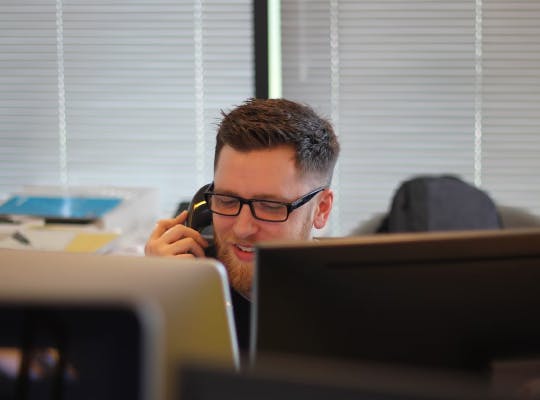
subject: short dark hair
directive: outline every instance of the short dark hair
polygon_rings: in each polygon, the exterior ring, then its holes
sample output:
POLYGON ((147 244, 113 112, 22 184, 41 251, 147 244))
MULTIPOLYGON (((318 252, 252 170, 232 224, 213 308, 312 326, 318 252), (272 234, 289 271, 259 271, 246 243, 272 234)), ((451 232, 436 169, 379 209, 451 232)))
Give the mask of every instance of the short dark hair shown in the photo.
POLYGON ((215 169, 222 148, 227 145, 240 152, 276 148, 282 146, 290 146, 294 148, 297 167, 302 174, 315 174, 327 179, 329 185, 333 172, 339 153, 339 144, 331 123, 317 114, 310 106, 285 99, 257 99, 251 98, 228 113, 222 112, 223 118, 217 130, 214 163, 215 169))

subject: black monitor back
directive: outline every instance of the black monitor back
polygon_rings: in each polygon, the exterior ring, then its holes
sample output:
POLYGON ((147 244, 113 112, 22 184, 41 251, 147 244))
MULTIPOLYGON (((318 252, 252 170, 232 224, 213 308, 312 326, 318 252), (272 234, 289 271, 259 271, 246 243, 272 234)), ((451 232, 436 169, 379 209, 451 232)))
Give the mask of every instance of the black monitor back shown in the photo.
POLYGON ((398 368, 366 364, 339 363, 312 357, 286 357, 267 357, 254 368, 246 368, 239 372, 191 365, 181 369, 181 382, 180 399, 185 400, 209 400, 220 399, 243 400, 337 400, 503 400, 491 393, 489 387, 482 381, 466 375, 446 373, 442 374, 424 369, 398 368))
POLYGON ((143 332, 138 316, 128 307, 100 305, 30 304, 16 304, 2 303, 0 307, 0 363, 4 366, 0 370, 0 398, 13 399, 51 400, 56 399, 143 399, 141 373, 143 369, 140 349, 143 338, 143 332))
POLYGON ((393 234, 307 242, 270 243, 259 246, 253 299, 251 357, 254 364, 265 353, 278 353, 327 357, 343 360, 411 365, 464 371, 485 374, 519 367, 522 374, 539 373, 538 363, 528 363, 540 357, 540 289, 540 230, 524 230, 520 231, 487 231, 417 234, 393 234), (507 361, 512 363, 493 363, 507 361))

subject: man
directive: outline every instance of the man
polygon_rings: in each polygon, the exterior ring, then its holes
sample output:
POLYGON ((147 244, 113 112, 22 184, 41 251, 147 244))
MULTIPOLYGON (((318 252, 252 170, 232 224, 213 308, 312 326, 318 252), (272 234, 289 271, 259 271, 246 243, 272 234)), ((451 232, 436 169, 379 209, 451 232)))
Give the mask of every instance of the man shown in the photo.
MULTIPOLYGON (((316 114, 310 107, 284 99, 251 99, 224 115, 217 132, 214 162, 214 181, 206 195, 213 218, 213 226, 217 257, 226 267, 231 287, 240 348, 247 348, 249 328, 249 307, 254 267, 254 248, 258 242, 276 239, 306 240, 312 238, 312 228, 322 229, 327 222, 333 203, 333 194, 330 185, 334 167, 339 153, 339 145, 331 124, 316 114)), ((183 225, 187 218, 187 212, 183 212, 175 218, 159 221, 145 247, 145 255, 152 255, 186 257, 204 257, 208 242, 195 230, 183 225)))

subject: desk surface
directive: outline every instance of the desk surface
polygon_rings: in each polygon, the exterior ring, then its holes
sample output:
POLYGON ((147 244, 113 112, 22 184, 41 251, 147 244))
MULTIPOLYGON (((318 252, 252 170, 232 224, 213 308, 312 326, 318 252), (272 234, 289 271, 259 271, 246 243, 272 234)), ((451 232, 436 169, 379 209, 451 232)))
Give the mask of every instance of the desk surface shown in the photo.
POLYGON ((150 228, 122 234, 118 231, 104 230, 91 225, 63 224, 44 224, 42 220, 36 219, 29 219, 16 223, 0 223, 0 248, 36 250, 42 250, 76 252, 91 252, 136 255, 142 255, 145 241, 149 234, 150 228))

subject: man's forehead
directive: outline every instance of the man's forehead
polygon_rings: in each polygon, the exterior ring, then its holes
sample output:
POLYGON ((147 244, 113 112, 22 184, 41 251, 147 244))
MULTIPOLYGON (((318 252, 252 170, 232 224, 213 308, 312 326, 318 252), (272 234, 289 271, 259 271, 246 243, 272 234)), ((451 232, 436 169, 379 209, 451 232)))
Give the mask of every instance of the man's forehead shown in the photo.
POLYGON ((239 158, 248 156, 253 155, 260 157, 276 157, 280 155, 286 156, 288 158, 295 160, 296 154, 294 146, 285 144, 282 145, 265 148, 242 150, 234 148, 232 146, 225 144, 221 149, 218 155, 217 154, 218 159, 217 164, 219 164, 220 160, 225 157, 230 157, 239 158))
POLYGON ((220 154, 215 169, 215 175, 222 175, 230 173, 235 173, 244 172, 246 175, 250 173, 258 176, 262 173, 266 175, 270 172, 275 174, 290 175, 297 175, 297 169, 294 150, 288 147, 281 147, 269 149, 243 151, 239 151, 225 145, 220 154))
POLYGON ((285 199, 301 194, 310 187, 296 166, 293 149, 281 148, 269 150, 258 150, 246 152, 240 152, 230 148, 224 148, 216 167, 214 177, 215 191, 243 196, 268 198, 285 199))

